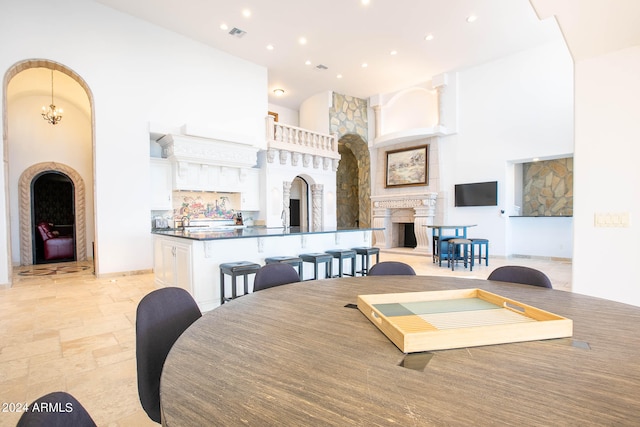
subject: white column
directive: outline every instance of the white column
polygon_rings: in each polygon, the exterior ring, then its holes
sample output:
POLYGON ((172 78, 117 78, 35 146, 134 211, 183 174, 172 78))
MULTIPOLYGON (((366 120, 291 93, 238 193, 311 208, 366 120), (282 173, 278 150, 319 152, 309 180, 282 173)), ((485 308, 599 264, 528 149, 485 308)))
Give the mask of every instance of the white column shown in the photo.
POLYGON ((312 200, 312 230, 317 231, 322 230, 323 219, 322 215, 323 209, 323 184, 311 184, 312 200))
POLYGON ((291 190, 292 182, 284 181, 283 184, 283 211, 281 215, 283 220, 283 227, 287 228, 290 227, 290 194, 291 190))

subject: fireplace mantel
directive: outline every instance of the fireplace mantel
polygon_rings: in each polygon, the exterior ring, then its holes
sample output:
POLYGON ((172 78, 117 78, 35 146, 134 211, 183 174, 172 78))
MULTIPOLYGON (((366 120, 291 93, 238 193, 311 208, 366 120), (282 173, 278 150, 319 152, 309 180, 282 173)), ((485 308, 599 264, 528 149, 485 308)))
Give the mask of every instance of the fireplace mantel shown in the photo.
POLYGON ((427 253, 431 251, 431 246, 429 240, 429 234, 426 226, 432 224, 436 207, 437 193, 433 192, 426 193, 371 196, 372 205, 373 227, 382 229, 374 232, 376 245, 385 248, 393 248, 393 240, 392 235, 394 228, 392 224, 402 222, 413 222, 417 245, 414 251, 427 253))

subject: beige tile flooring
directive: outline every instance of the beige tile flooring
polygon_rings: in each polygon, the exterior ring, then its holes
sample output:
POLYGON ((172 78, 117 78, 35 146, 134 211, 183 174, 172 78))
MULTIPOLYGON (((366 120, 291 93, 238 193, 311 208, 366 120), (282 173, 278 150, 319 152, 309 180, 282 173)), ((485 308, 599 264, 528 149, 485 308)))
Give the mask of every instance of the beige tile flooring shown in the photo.
MULTIPOLYGON (((103 279, 96 278, 89 269, 78 272, 63 272, 59 267, 71 269, 89 264, 50 264, 58 269, 55 274, 27 276, 21 274, 43 274, 42 266, 15 268, 13 288, 0 289, 0 403, 28 402, 51 391, 64 390, 70 392, 85 406, 99 426, 146 426, 157 425, 148 419, 140 405, 137 394, 135 354, 135 312, 137 304, 144 295, 154 289, 153 274, 134 275, 103 279)), ((543 270, 551 279, 555 289, 571 290, 571 263, 566 261, 517 258, 491 258, 489 266, 475 265, 473 273, 459 265, 455 271, 432 264, 430 256, 413 254, 410 250, 398 249, 381 253, 381 261, 390 260, 404 261, 412 265, 419 275, 452 275, 465 277, 486 278, 495 267, 507 264, 526 265, 543 270)), ((0 412, 0 426, 14 426, 21 414, 0 412)))

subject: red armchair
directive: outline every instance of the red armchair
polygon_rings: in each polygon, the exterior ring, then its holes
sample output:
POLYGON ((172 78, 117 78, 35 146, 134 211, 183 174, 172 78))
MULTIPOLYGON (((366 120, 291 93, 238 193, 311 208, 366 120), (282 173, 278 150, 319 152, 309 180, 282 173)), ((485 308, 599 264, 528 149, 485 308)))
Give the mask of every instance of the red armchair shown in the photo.
POLYGON ((74 259, 74 238, 71 236, 59 236, 57 232, 52 230, 50 224, 42 222, 38 224, 37 228, 42 238, 44 245, 44 260, 70 259, 74 259))

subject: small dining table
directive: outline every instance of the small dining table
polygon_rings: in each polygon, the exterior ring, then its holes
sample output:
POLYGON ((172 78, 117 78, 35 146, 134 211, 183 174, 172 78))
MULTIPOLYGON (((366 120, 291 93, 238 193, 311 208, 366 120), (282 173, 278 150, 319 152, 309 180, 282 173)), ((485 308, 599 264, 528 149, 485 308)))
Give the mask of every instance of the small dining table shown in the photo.
POLYGON ((468 228, 477 226, 477 224, 455 225, 431 224, 426 225, 426 227, 431 228, 432 232, 432 257, 433 263, 439 262, 439 266, 442 266, 442 250, 441 241, 443 241, 443 237, 458 237, 466 239, 467 237, 467 230, 468 228), (444 230, 451 230, 454 234, 450 236, 446 236, 443 234, 444 230))
POLYGON ((638 425, 640 413, 640 307, 563 291, 518 284, 453 277, 419 276, 366 276, 302 282, 266 289, 240 298, 204 314, 177 341, 166 359, 160 384, 162 423, 166 427, 217 426, 465 426, 473 425, 566 426, 638 425), (355 307, 358 295, 457 289, 480 288, 573 320, 573 337, 404 354, 355 307), (419 355, 425 358, 417 369, 406 363, 408 357, 419 355))

